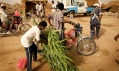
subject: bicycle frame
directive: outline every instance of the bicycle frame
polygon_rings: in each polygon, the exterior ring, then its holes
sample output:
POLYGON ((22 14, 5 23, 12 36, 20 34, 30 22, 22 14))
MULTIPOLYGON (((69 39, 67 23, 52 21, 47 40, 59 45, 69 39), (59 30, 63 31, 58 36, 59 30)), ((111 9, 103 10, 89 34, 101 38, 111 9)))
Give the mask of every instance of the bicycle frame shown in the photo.
MULTIPOLYGON (((16 31, 20 31, 21 33, 21 27, 24 27, 25 30, 29 30, 25 28, 25 25, 28 25, 26 24, 24 24, 22 20, 22 18, 20 18, 19 21, 19 23, 14 23, 14 20, 12 18, 13 24, 12 32, 15 33, 16 31)), ((0 33, 0 35, 7 35, 9 33, 0 33)), ((29 26, 31 27, 30 24, 29 26)), ((15 19, 15 21, 16 21, 16 20, 15 19)))
POLYGON ((84 38, 80 32, 78 32, 80 37, 77 42, 81 41, 82 40, 85 45, 85 41, 82 39, 84 38))
MULTIPOLYGON (((82 36, 82 34, 79 32, 80 38, 78 39, 77 43, 80 42, 82 40, 84 44, 84 49, 88 49, 89 48, 89 45, 87 45, 87 43, 84 41, 84 38, 89 38, 88 36, 82 36)), ((91 37, 90 38, 91 38, 91 37)))

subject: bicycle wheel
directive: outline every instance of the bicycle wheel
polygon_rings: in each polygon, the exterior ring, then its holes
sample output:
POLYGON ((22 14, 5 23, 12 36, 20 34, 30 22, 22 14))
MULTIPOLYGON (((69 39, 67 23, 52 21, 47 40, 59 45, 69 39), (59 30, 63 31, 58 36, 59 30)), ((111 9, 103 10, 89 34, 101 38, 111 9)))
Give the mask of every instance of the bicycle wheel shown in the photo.
POLYGON ((28 24, 24 24, 20 26, 20 30, 22 33, 23 34, 28 31, 31 27, 32 26, 28 24))
POLYGON ((6 34, 7 31, 3 29, 1 29, 0 32, 0 37, 2 37, 6 35, 7 33, 6 34))
POLYGON ((78 52, 82 54, 83 55, 90 55, 94 53, 96 49, 96 45, 95 41, 91 38, 90 37, 87 37, 83 38, 83 40, 80 40, 77 45, 77 48, 78 52))

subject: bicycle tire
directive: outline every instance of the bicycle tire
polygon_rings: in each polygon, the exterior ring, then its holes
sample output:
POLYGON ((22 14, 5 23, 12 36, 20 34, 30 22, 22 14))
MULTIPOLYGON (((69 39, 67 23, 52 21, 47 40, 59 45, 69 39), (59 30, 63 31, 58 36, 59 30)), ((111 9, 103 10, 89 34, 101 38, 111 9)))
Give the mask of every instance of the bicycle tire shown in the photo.
POLYGON ((88 37, 84 37, 83 40, 78 41, 77 47, 77 51, 81 54, 86 56, 90 55, 94 53, 96 49, 96 44, 94 40, 92 38, 88 37), (85 41, 86 44, 84 44, 85 41), (83 41, 84 39, 84 43, 83 41), (86 49, 86 47, 87 47, 87 48, 86 49))
POLYGON ((20 26, 20 30, 22 33, 23 34, 27 32, 31 27, 32 26, 26 23, 20 26))
POLYGON ((1 34, 0 32, 0 37, 4 37, 5 35, 6 34, 1 34))
POLYGON ((4 37, 7 33, 6 34, 6 30, 0 30, 0 37, 4 37))

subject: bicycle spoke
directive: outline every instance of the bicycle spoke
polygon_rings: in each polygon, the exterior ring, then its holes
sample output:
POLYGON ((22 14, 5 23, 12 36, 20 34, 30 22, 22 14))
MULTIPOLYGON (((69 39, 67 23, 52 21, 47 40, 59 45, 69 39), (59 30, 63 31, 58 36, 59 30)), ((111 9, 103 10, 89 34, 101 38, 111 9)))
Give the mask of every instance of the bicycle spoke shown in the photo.
POLYGON ((78 46, 78 52, 79 52, 84 55, 88 55, 94 52, 95 48, 95 43, 92 39, 88 38, 84 38, 84 39, 79 41, 78 46))

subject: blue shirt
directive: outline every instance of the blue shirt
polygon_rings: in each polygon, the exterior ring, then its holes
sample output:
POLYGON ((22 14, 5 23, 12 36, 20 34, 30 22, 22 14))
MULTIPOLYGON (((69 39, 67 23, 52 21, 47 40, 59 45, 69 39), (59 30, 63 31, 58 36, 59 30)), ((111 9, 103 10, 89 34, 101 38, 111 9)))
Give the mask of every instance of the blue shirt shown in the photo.
POLYGON ((90 23, 91 25, 96 24, 100 24, 99 15, 103 14, 101 12, 101 8, 95 8, 91 13, 90 23))

